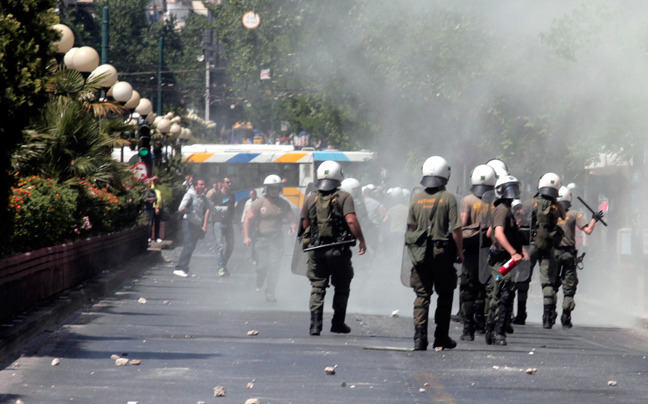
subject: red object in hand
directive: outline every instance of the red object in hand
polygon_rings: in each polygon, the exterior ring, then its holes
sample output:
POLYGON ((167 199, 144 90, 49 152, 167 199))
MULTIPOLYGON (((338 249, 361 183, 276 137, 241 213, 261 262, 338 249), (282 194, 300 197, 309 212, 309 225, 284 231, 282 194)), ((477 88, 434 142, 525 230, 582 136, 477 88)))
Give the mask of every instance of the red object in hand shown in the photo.
POLYGON ((517 262, 512 258, 508 261, 498 269, 498 271, 502 277, 506 275, 513 269, 517 266, 518 262, 517 262))

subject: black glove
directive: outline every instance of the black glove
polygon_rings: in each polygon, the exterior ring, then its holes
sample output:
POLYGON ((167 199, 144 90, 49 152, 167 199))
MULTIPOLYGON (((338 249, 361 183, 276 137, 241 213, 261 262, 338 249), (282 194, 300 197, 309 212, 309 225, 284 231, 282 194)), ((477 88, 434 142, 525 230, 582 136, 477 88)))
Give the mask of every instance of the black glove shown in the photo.
POLYGON ((598 213, 593 213, 592 218, 593 219, 598 222, 599 221, 603 218, 604 214, 603 211, 599 211, 598 213))

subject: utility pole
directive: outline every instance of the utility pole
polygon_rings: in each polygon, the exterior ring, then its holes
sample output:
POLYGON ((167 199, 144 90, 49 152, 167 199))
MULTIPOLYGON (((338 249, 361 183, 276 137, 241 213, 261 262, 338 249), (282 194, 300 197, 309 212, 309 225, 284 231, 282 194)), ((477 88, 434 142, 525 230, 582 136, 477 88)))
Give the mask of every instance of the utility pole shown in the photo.
POLYGON ((108 6, 104 6, 102 10, 102 35, 101 58, 101 64, 107 64, 109 60, 109 10, 108 6))
MULTIPOLYGON (((210 28, 203 30, 203 38, 202 43, 204 59, 206 65, 205 80, 205 111, 204 113, 206 122, 210 119, 210 105, 211 101, 210 92, 211 82, 210 78, 214 52, 213 39, 213 30, 210 28)), ((210 10, 208 8, 207 20, 209 27, 213 22, 213 18, 210 10)))

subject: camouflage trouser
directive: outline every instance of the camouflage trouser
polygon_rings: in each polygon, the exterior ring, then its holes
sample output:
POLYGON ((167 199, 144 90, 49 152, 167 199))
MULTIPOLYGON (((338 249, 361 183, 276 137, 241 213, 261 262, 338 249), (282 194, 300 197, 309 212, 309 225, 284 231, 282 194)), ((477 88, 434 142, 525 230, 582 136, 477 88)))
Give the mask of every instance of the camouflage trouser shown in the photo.
POLYGON ((555 287, 557 291, 562 283, 564 299, 563 300, 563 310, 568 311, 572 311, 575 307, 574 296, 576 292, 578 283, 576 261, 576 252, 572 249, 567 250, 557 249, 556 252, 556 258, 558 269, 559 278, 557 280, 555 287))
POLYGON ((487 299, 486 306, 487 317, 486 318, 486 330, 493 330, 498 334, 504 334, 505 323, 509 321, 515 294, 516 285, 510 273, 505 276, 499 274, 498 269, 507 261, 505 260, 489 266, 492 276, 489 282, 486 286, 487 299))
POLYGON ((479 249, 472 251, 464 250, 464 262, 462 266, 462 271, 460 285, 460 295, 461 311, 464 319, 474 319, 474 314, 484 314, 484 303, 486 291, 485 286, 479 280, 479 249))
POLYGON ((558 278, 558 270, 554 247, 547 251, 540 251, 533 247, 532 246, 530 253, 531 268, 533 269, 537 261, 539 264, 539 270, 541 285, 543 293, 543 305, 555 305, 557 301, 555 286, 558 278))
POLYGON ((453 297, 457 282, 457 273, 453 265, 454 257, 442 248, 433 247, 427 249, 425 264, 413 268, 410 277, 410 284, 416 295, 413 313, 414 325, 428 327, 429 307, 433 289, 438 294, 435 316, 436 329, 434 337, 448 337, 453 297))
POLYGON ((310 299, 310 312, 320 311, 323 307, 325 294, 330 282, 335 288, 333 300, 334 320, 344 321, 345 314, 350 291, 350 284, 354 274, 353 268, 351 264, 351 250, 347 247, 341 248, 330 248, 314 250, 309 252, 307 275, 311 283, 312 287, 310 299))
POLYGON ((256 264, 257 279, 256 284, 257 288, 261 288, 266 283, 266 293, 274 294, 278 281, 281 259, 283 252, 283 235, 279 233, 273 236, 259 236, 254 242, 254 249, 258 258, 256 264))

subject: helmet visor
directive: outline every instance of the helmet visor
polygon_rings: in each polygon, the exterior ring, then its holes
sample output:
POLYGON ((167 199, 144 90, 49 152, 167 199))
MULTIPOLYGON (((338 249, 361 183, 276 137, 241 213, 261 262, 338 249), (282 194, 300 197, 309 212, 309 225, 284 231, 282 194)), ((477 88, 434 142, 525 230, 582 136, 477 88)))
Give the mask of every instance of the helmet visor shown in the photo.
POLYGON ((499 191, 500 195, 500 199, 520 199, 520 188, 519 183, 512 182, 514 183, 509 183, 501 185, 499 191))
POLYGON ((434 188, 442 186, 447 184, 448 180, 448 179, 438 176, 424 176, 420 182, 424 187, 429 188, 434 188))
POLYGON ((315 189, 317 190, 326 191, 330 191, 334 189, 339 188, 341 184, 341 182, 337 180, 330 179, 324 178, 326 179, 319 179, 315 184, 315 189))
POLYGON ((480 184, 481 185, 475 185, 471 186, 471 192, 476 196, 480 198, 482 197, 485 192, 493 190, 494 188, 493 186, 480 184))

